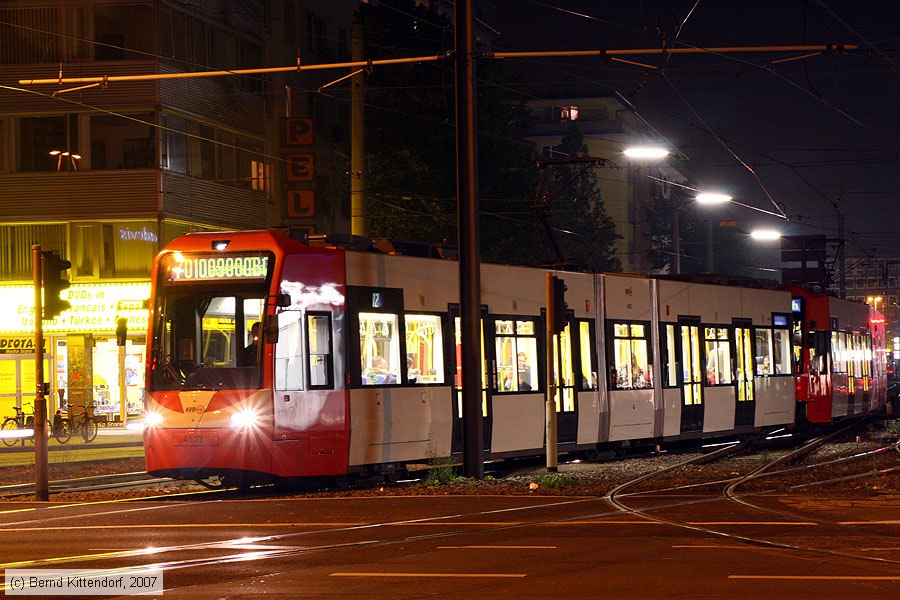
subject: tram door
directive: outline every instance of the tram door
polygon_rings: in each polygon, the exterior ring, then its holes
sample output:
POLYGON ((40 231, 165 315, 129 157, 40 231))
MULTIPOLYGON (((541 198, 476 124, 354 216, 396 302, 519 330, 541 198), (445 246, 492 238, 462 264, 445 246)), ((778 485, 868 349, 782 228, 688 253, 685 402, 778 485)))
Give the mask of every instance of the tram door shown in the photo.
POLYGON ((553 371, 552 376, 556 385, 557 443, 573 443, 577 441, 577 431, 578 415, 576 411, 575 376, 573 357, 572 323, 568 322, 563 332, 554 337, 553 360, 553 371))
MULTIPOLYGON (((462 336, 460 312, 459 305, 450 305, 449 310, 454 326, 453 360, 448 361, 444 364, 453 365, 453 387, 455 399, 453 415, 452 442, 452 452, 457 453, 463 452, 463 441, 464 437, 463 424, 462 367, 462 336)), ((484 450, 488 451, 491 446, 491 440, 493 421, 493 415, 488 398, 488 374, 485 350, 485 339, 484 332, 486 308, 482 307, 481 334, 480 338, 482 362, 481 367, 481 398, 484 450)))
POLYGON ((698 322, 680 322, 682 365, 682 401, 681 428, 682 432, 702 431, 703 421, 703 384, 704 370, 701 360, 701 354, 700 349, 701 341, 699 333, 700 327, 698 322))
POLYGON ((735 380, 736 390, 736 401, 735 426, 753 425, 755 413, 753 340, 749 323, 741 323, 735 322, 736 372, 735 380))

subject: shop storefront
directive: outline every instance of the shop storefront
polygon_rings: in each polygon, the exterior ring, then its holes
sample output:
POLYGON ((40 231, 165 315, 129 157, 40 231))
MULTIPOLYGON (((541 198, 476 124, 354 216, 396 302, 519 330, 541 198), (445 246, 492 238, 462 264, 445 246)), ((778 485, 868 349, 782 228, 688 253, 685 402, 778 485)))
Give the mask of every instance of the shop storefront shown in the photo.
MULTIPOLYGON (((96 416, 109 423, 121 422, 124 417, 139 415, 142 409, 144 366, 148 312, 144 307, 150 291, 150 282, 74 284, 62 294, 72 307, 53 320, 44 322, 45 350, 44 374, 51 391, 47 399, 48 414, 67 410, 69 404, 77 406, 92 405, 96 416), (118 344, 116 330, 119 319, 127 321, 127 336, 124 347, 118 344)), ((34 294, 32 286, 0 286, 0 416, 14 414, 13 406, 24 406, 26 414, 32 412, 36 388, 34 350, 34 294)))

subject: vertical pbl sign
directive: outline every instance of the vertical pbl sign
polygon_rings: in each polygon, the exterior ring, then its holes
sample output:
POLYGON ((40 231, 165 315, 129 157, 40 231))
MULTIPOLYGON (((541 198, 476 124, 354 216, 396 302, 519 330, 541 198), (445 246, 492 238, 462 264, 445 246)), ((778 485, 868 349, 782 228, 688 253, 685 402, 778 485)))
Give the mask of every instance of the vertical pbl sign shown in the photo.
POLYGON ((312 147, 314 143, 314 123, 312 118, 287 118, 284 122, 285 135, 284 140, 286 155, 285 213, 287 217, 311 219, 315 217, 315 191, 311 189, 314 185, 314 154, 310 152, 301 152, 300 147, 312 147))
POLYGON ((69 413, 70 417, 82 413, 85 406, 91 405, 93 401, 93 386, 92 377, 93 369, 92 360, 93 336, 89 334, 81 335, 75 334, 66 336, 66 340, 68 359, 68 377, 69 413))

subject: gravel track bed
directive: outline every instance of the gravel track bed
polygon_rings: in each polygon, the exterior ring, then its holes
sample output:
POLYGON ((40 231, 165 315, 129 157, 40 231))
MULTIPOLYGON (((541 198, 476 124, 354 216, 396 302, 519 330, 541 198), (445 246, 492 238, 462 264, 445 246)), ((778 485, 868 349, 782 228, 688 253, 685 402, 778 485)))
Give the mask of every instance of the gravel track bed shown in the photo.
MULTIPOLYGON (((560 463, 559 473, 547 473, 543 468, 534 466, 513 471, 502 477, 487 476, 482 481, 456 477, 448 467, 425 468, 421 478, 441 476, 442 484, 428 484, 422 481, 400 484, 363 486, 355 488, 296 493, 297 497, 403 496, 414 495, 527 495, 604 496, 617 486, 645 474, 659 471, 682 463, 694 455, 682 453, 623 459, 614 461, 572 464, 560 463)), ((887 493, 900 493, 900 471, 882 473, 878 471, 900 465, 900 453, 892 450, 880 454, 808 471, 762 478, 741 486, 740 492, 767 491, 798 494, 842 492, 856 496, 868 496, 887 493), (860 473, 867 472, 864 477, 822 485, 799 487, 794 486, 860 473)), ((712 482, 721 482, 745 475, 780 455, 782 451, 765 451, 755 454, 733 456, 711 464, 678 467, 628 491, 681 487, 682 493, 702 493, 720 489, 723 484, 697 485, 712 482)), ((885 429, 871 429, 857 440, 825 445, 800 463, 781 468, 790 468, 805 464, 816 464, 855 455, 894 443, 898 436, 885 429)), ((204 489, 193 482, 178 482, 153 489, 107 491, 53 494, 50 500, 58 502, 99 501, 167 495, 204 489)), ((98 463, 50 465, 50 480, 56 480, 145 470, 143 458, 98 463)), ((27 483, 34 481, 33 467, 8 467, 0 469, 0 484, 27 483)))

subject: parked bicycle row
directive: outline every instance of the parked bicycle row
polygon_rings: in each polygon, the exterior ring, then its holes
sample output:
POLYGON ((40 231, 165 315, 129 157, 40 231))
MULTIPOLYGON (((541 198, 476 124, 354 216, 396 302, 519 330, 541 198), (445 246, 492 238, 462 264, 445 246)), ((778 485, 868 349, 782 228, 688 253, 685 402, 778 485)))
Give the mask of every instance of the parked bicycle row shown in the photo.
MULTIPOLYGON (((73 435, 80 435, 85 442, 92 442, 98 435, 98 420, 90 414, 94 405, 76 406, 70 405, 70 409, 82 409, 67 416, 58 411, 48 423, 47 435, 54 438, 61 444, 67 443, 73 435)), ((5 419, 0 427, 0 436, 4 445, 11 447, 18 443, 27 440, 34 443, 34 415, 25 413, 21 407, 15 406, 16 414, 5 419)), ((24 406, 32 407, 31 403, 24 406)))

